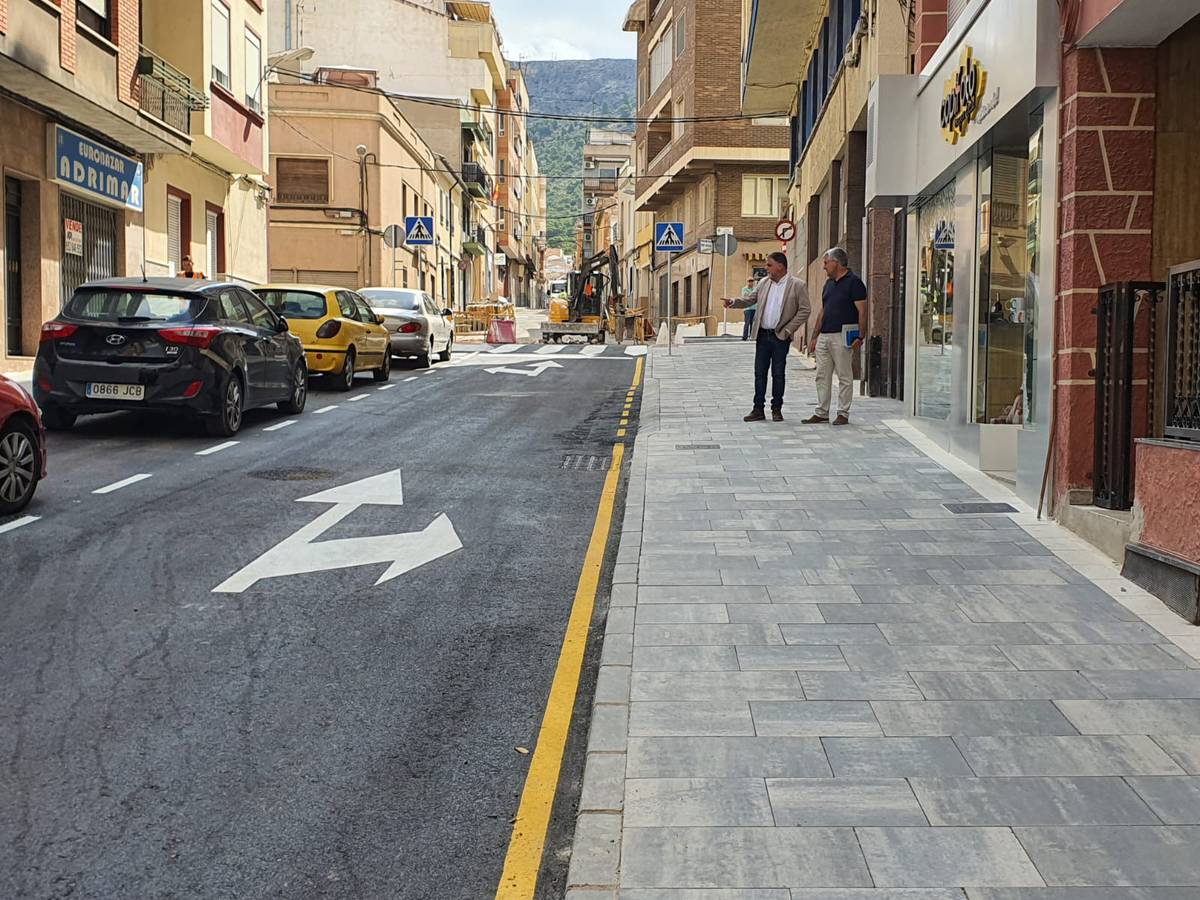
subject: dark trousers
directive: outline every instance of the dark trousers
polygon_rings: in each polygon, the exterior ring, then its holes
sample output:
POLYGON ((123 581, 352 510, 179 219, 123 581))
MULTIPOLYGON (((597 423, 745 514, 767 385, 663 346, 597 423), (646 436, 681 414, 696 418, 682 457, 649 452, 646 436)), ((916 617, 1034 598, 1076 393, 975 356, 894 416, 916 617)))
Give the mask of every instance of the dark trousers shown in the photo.
POLYGON ((749 340, 752 330, 753 323, 756 310, 752 309, 748 309, 744 311, 744 327, 742 340, 745 341, 749 340))
POLYGON ((754 410, 763 410, 765 403, 768 371, 770 371, 772 383, 772 410, 782 410, 785 387, 785 376, 787 357, 791 343, 778 337, 773 329, 759 328, 755 351, 755 385, 754 410))

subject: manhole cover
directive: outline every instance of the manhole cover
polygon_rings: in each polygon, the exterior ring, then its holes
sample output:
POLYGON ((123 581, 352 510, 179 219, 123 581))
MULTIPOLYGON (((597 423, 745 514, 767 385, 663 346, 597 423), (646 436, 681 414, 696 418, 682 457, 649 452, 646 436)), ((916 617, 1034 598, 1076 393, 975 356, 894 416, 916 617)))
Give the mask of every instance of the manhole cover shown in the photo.
POLYGON ((721 449, 721 445, 717 444, 706 444, 696 443, 694 444, 676 444, 674 449, 679 450, 689 451, 700 450, 717 450, 721 449))
POLYGON ((303 482, 327 480, 335 477, 336 473, 329 470, 303 467, 294 467, 290 468, 267 469, 251 472, 250 476, 262 480, 288 482, 303 482))
POLYGON ((947 503, 942 505, 951 513, 959 515, 1000 514, 1016 513, 1017 509, 1006 503, 975 502, 977 503, 947 503))
POLYGON ((582 453, 563 454, 560 468, 564 470, 577 471, 589 471, 608 470, 611 465, 611 458, 603 455, 582 453))

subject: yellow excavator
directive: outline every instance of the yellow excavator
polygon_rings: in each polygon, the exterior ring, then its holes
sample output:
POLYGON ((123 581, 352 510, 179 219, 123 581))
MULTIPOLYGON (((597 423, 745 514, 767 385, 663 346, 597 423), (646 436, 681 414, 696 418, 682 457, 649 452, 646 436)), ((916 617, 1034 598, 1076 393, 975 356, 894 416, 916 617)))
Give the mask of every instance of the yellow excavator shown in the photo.
POLYGON ((579 271, 570 274, 570 298, 554 298, 549 305, 549 319, 542 327, 542 343, 561 343, 566 338, 584 338, 589 343, 605 343, 607 333, 616 333, 617 318, 624 315, 619 263, 616 248, 612 247, 586 260, 579 271))

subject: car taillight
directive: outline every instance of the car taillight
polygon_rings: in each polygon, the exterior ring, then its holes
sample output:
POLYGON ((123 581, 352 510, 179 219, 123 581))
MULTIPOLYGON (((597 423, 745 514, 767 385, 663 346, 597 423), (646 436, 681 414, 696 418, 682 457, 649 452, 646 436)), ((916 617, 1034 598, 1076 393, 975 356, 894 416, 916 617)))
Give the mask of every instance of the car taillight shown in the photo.
POLYGON ((319 328, 316 333, 317 338, 322 339, 328 339, 333 337, 340 331, 341 325, 340 321, 335 319, 331 319, 322 324, 319 328))
POLYGON ((221 332, 219 328, 212 326, 189 326, 176 328, 160 329, 158 333, 161 339, 169 343, 206 349, 221 332))
POLYGON ((42 327, 40 341, 43 343, 67 338, 73 335, 78 329, 77 325, 55 321, 46 322, 42 327))
POLYGON ((417 323, 410 323, 403 324, 398 330, 398 332, 408 334, 417 333, 421 330, 421 326, 417 323))

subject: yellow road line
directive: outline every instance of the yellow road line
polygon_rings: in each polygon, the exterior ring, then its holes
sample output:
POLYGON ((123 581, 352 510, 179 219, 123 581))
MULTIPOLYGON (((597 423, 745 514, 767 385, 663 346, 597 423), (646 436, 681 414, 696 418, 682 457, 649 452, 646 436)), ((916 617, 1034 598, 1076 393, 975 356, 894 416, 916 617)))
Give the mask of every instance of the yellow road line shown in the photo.
POLYGON ((641 384, 645 361, 645 357, 638 357, 634 377, 631 387, 631 389, 636 389, 641 384))
MULTIPOLYGON (((496 896, 497 900, 532 900, 535 892, 579 683, 588 634, 613 517, 615 501, 625 450, 625 444, 614 443, 611 467, 606 476, 593 528, 544 714, 522 793, 496 896)), ((636 389, 642 378, 644 358, 638 358, 632 389, 636 389)))

